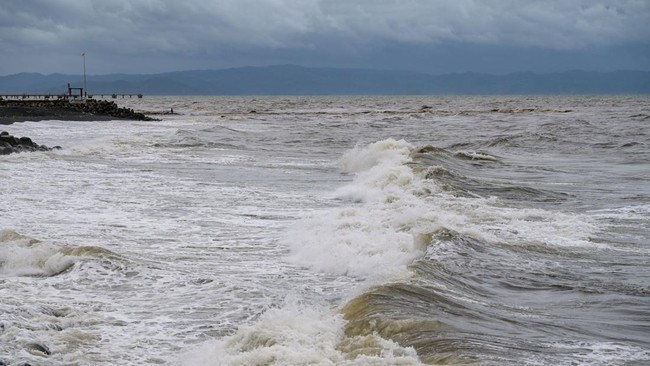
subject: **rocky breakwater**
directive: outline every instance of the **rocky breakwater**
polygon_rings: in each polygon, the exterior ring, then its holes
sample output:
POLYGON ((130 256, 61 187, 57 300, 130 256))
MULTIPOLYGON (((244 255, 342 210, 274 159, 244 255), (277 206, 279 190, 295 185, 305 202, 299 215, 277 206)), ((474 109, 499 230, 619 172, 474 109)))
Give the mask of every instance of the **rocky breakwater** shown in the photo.
POLYGON ((90 99, 83 103, 68 103, 71 107, 76 108, 82 112, 94 115, 101 115, 113 117, 120 119, 151 121, 156 120, 140 112, 136 112, 132 109, 118 107, 116 102, 90 99))
POLYGON ((119 107, 115 102, 110 101, 89 99, 82 102, 70 102, 64 99, 59 100, 6 100, 0 101, 0 124, 10 124, 14 122, 27 121, 56 120, 85 121, 93 121, 112 120, 116 119, 150 121, 156 120, 142 113, 136 112, 132 109, 119 107))
MULTIPOLYGON (((71 102, 64 99, 60 100, 0 100, 0 125, 9 125, 17 122, 50 120, 73 121, 89 121, 130 120, 153 121, 154 119, 131 109, 118 107, 116 102, 90 99, 83 101, 71 102)), ((29 137, 14 137, 4 130, 0 136, 0 156, 18 152, 39 151, 46 151, 52 148, 34 143, 29 137)))
POLYGON ((58 146, 50 148, 44 145, 39 145, 35 143, 28 137, 22 137, 18 138, 10 134, 6 131, 2 131, 0 134, 0 155, 7 155, 13 153, 25 152, 38 151, 48 151, 54 149, 59 149, 62 147, 58 146))

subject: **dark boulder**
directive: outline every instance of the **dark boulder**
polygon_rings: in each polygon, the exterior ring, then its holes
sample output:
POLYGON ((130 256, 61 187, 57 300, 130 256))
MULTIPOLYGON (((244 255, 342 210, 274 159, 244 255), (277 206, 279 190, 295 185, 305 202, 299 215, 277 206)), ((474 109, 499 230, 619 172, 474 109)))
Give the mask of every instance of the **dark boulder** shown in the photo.
MULTIPOLYGON (((18 142, 13 135, 5 134, 4 135, 0 135, 0 142, 4 142, 9 144, 10 146, 14 146, 18 144, 18 142)), ((2 131, 5 132, 7 131, 2 131)))
POLYGON ((12 145, 7 142, 1 141, 0 142, 0 155, 7 155, 12 153, 13 152, 13 148, 12 145))
POLYGON ((35 143, 28 137, 23 137, 17 138, 11 135, 6 131, 2 131, 0 134, 0 155, 7 155, 13 153, 27 152, 38 151, 47 151, 55 149, 60 149, 60 146, 55 146, 54 148, 50 148, 45 145, 39 145, 35 143))
POLYGON ((18 139, 18 143, 21 145, 26 146, 33 146, 35 145, 32 140, 28 137, 21 137, 18 139))
POLYGON ((52 355, 50 349, 46 345, 38 343, 29 343, 27 344, 26 345, 26 349, 32 352, 29 352, 33 354, 35 353, 39 353, 46 356, 52 355))
POLYGON ((136 112, 132 109, 118 107, 116 103, 111 101, 91 100, 87 100, 86 103, 77 104, 73 104, 73 106, 86 113, 97 115, 106 115, 122 119, 137 120, 152 121, 153 119, 147 116, 142 113, 136 112))

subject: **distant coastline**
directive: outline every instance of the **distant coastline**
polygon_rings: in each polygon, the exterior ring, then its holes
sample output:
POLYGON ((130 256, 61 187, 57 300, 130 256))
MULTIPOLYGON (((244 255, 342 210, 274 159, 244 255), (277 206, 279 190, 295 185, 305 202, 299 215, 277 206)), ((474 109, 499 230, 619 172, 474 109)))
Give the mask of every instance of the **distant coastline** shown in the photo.
MULTIPOLYGON (((95 75, 88 76, 88 93, 101 94, 117 93, 155 95, 460 95, 613 95, 632 94, 641 95, 650 94, 650 71, 616 71, 606 72, 584 71, 571 71, 543 74, 525 72, 497 75, 474 73, 463 73, 436 75, 408 71, 334 68, 310 68, 293 65, 170 72, 166 73, 129 75, 125 74, 95 75)), ((41 93, 59 93, 64 90, 66 83, 83 80, 80 75, 22 73, 0 77, 0 94, 41 93)))

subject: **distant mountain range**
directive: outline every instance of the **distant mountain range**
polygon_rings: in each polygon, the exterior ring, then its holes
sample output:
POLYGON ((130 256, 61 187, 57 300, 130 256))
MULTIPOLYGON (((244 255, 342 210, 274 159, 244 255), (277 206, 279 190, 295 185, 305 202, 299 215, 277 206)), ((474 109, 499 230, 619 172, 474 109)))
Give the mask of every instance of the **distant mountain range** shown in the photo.
MULTIPOLYGON (((436 75, 406 71, 334 68, 309 68, 292 65, 281 65, 264 67, 248 67, 214 70, 183 71, 154 74, 116 74, 87 76, 88 94, 110 94, 115 93, 155 95, 463 95, 582 94, 650 94, 650 71, 622 71, 606 72, 572 71, 543 74, 525 72, 502 75, 494 75, 474 73, 463 73, 436 75)), ((0 94, 47 93, 59 94, 65 91, 68 83, 80 88, 83 78, 79 75, 22 73, 0 77, 0 94)))

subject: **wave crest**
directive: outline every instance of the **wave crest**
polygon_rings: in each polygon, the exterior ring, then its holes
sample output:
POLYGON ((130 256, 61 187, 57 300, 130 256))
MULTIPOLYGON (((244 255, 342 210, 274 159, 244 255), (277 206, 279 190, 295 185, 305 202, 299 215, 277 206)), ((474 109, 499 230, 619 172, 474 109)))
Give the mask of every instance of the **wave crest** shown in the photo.
POLYGON ((0 274, 11 276, 41 276, 48 277, 58 275, 70 269, 76 263, 84 258, 93 257, 118 257, 116 254, 106 249, 91 246, 71 247, 62 247, 52 244, 43 242, 20 234, 12 230, 4 229, 0 232, 0 274))

